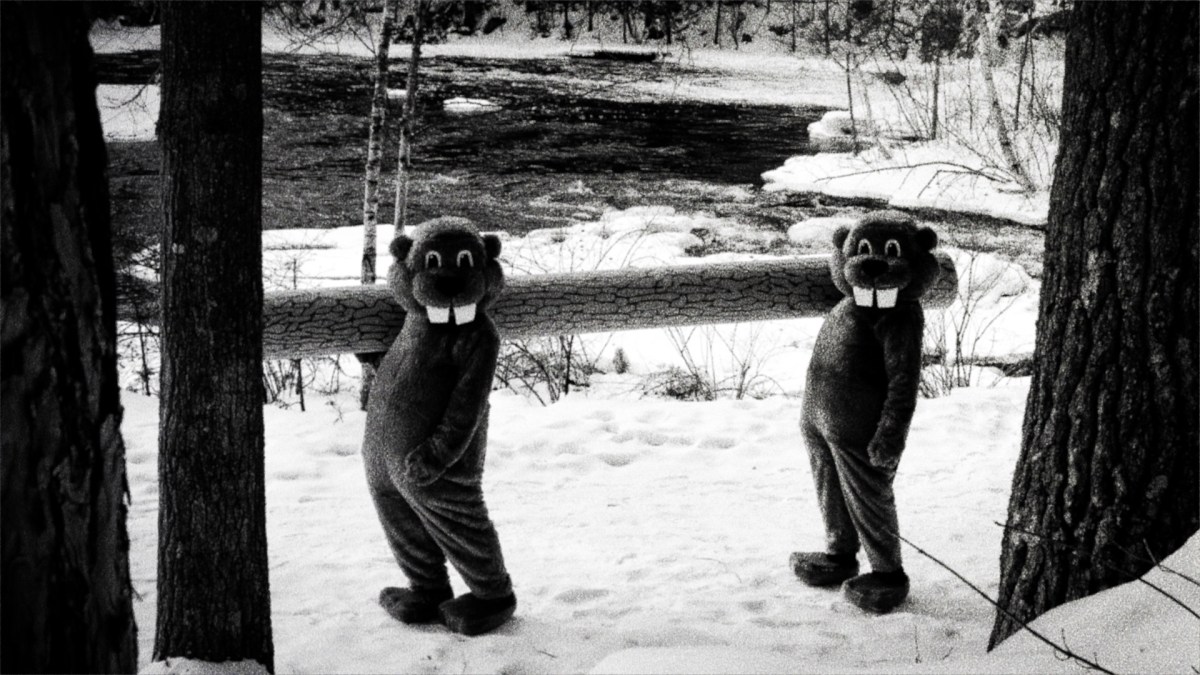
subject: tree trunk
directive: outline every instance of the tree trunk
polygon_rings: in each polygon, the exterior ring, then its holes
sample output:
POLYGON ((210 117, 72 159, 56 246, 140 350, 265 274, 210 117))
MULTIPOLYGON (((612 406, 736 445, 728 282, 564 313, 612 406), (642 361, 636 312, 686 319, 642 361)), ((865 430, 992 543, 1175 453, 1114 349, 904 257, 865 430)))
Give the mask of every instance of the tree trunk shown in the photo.
POLYGON ((160 493, 157 624, 154 659, 183 656, 206 661, 254 660, 274 670, 265 524, 263 440, 261 217, 262 161, 261 10, 259 3, 189 2, 162 4, 162 89, 160 119, 163 175, 162 298, 162 361, 159 452, 160 493))
POLYGON ((563 39, 568 40, 574 39, 574 27, 570 19, 570 2, 563 2, 562 5, 563 14, 562 33, 563 39))
POLYGON ((858 134, 858 127, 854 107, 852 83, 852 72, 855 67, 853 59, 853 49, 851 44, 848 39, 847 43, 846 62, 845 69, 848 111, 850 118, 850 122, 852 149, 852 154, 856 156, 861 150, 858 134))
POLYGON ((1052 190, 1034 368, 1002 549, 999 604, 1016 619, 998 612, 990 643, 993 647, 1038 615, 1056 606, 1136 578, 1187 540, 1200 524, 1198 407, 1198 300, 1200 209, 1197 194, 1200 178, 1196 149, 1200 144, 1197 61, 1199 7, 1193 3, 1077 3, 1066 51, 1061 145, 1052 190))
POLYGON ((831 9, 830 4, 830 0, 825 0, 824 13, 823 12, 824 30, 823 34, 824 38, 824 48, 825 56, 828 57, 831 55, 831 28, 830 13, 831 9))
POLYGON ((796 0, 792 0, 791 7, 791 25, 790 48, 790 52, 795 53, 797 48, 797 43, 798 21, 796 0))
MULTIPOLYGON (((829 255, 774 260, 550 274, 514 275, 507 278, 504 291, 490 313, 503 338, 564 335, 683 325, 702 325, 823 315, 843 297, 828 274, 829 255)), ((380 285, 313 289, 269 293, 264 303, 264 349, 273 359, 387 349, 401 329, 404 313, 388 288, 380 285)), ((947 306, 957 295, 957 273, 948 255, 937 254, 943 274, 921 301, 926 309, 947 306)))
POLYGON ((714 46, 720 47, 720 37, 722 22, 722 8, 723 0, 716 0, 716 9, 714 31, 714 46))
POLYGON ((399 0, 387 0, 383 15, 375 56, 375 74, 368 134, 368 144, 365 170, 363 214, 364 239, 361 266, 361 284, 372 284, 376 283, 376 261, 377 255, 376 236, 379 202, 379 186, 388 101, 387 87, 389 66, 388 61, 392 35, 399 11, 399 0))
POLYGON ((0 388, 3 424, 0 505, 2 512, 2 641, 0 669, 6 672, 133 672, 137 666, 137 649, 128 559, 124 446, 119 430, 122 414, 117 380, 115 279, 111 254, 106 158, 95 98, 87 19, 79 5, 10 2, 0 5, 3 68, 0 89, 0 201, 0 241, 3 250, 0 279, 3 373, 0 388))
POLYGON ((1008 170, 1021 188, 1028 192, 1034 191, 1035 187, 1023 163, 1016 152, 995 84, 994 72, 996 42, 989 25, 989 16, 981 13, 976 16, 980 35, 981 69, 989 98, 993 124, 997 134, 998 144, 1008 170))
POLYGON ((413 17, 414 21, 413 42, 407 72, 406 95, 400 127, 400 137, 398 145, 397 173, 395 185, 395 206, 393 223, 398 233, 407 223, 407 193, 412 165, 411 154, 414 136, 414 128, 417 111, 421 49, 427 22, 428 0, 415 0, 413 17))
MULTIPOLYGON (((377 231, 379 200, 379 187, 388 100, 389 50, 395 26, 398 20, 400 0, 387 0, 383 14, 375 58, 375 80, 372 98, 364 188, 363 222, 364 238, 361 266, 361 283, 365 285, 376 284, 377 231)), ((370 392, 378 365, 383 355, 378 353, 356 354, 361 367, 362 377, 360 389, 360 410, 366 410, 370 392)))
MULTIPOLYGON (((1013 108, 1014 112, 1013 119, 1013 128, 1014 132, 1020 129, 1021 102, 1025 79, 1025 67, 1027 62, 1030 58, 1032 47, 1032 41, 1033 31, 1029 30, 1026 34, 1019 60, 1015 102, 1013 108)), ((1031 14, 1027 14, 1026 20, 1030 20, 1031 14)))
POLYGON ((941 70, 940 65, 941 57, 941 53, 935 53, 934 58, 934 73, 932 85, 932 100, 931 113, 930 138, 935 140, 939 137, 940 103, 940 90, 941 70))

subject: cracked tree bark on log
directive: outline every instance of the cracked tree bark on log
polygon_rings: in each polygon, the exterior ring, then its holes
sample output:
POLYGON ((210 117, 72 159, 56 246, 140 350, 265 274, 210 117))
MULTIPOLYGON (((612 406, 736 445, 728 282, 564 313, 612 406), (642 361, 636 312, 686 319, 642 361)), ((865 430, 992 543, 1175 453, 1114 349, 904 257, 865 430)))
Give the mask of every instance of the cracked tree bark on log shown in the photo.
POLYGON ((998 613, 989 646, 995 645, 1050 608, 1135 579, 1187 541, 1200 524, 1200 436, 1199 432, 1200 298, 1200 203, 1198 65, 1200 6, 1194 3, 1076 3, 1065 58, 1062 138, 1051 194, 1033 372, 1002 548, 998 604, 1014 617, 998 613))
MULTIPOLYGON (((503 338, 615 331, 677 325, 694 325, 790 318, 822 315, 842 298, 829 276, 829 255, 763 261, 508 277, 505 290, 491 313, 503 338)), ((273 292, 264 301, 264 352, 270 358, 387 350, 402 325, 404 313, 385 285, 273 292)), ((957 276, 948 255, 938 254, 944 274, 922 303, 927 308, 946 306, 957 293, 957 276)))

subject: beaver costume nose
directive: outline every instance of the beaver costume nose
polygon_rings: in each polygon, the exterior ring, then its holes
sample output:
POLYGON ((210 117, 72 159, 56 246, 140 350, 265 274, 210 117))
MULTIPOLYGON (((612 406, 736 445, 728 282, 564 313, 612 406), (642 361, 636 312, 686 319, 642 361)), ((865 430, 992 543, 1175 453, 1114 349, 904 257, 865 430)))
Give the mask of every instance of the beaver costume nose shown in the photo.
POLYGON ((888 264, 884 261, 876 259, 869 259, 862 262, 860 269, 863 273, 872 278, 875 278, 885 273, 888 269, 888 264))
POLYGON ((448 296, 454 296, 463 291, 466 285, 466 280, 456 276, 439 276, 434 281, 434 286, 437 291, 443 295, 448 296))

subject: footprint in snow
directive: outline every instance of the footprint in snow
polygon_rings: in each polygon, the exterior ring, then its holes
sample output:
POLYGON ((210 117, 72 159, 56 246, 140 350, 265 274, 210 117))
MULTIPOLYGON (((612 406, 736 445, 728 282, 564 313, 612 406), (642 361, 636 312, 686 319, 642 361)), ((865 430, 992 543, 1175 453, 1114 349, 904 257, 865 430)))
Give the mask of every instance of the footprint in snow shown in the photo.
POLYGON ((578 604, 600 598, 610 594, 610 591, 603 589, 593 589, 580 588, 564 591, 555 596, 554 600, 567 604, 578 604))
POLYGON ((606 464, 613 467, 620 467, 628 465, 635 459, 635 455, 624 453, 605 453, 600 455, 600 459, 606 464))

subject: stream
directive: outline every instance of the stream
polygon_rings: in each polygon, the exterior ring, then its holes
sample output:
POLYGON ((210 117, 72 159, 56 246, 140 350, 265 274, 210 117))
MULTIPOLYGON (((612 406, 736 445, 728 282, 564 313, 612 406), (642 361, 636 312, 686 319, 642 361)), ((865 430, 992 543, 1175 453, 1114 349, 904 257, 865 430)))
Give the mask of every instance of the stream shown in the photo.
MULTIPOLYGON (((874 202, 761 191, 761 173, 782 165, 789 156, 815 152, 808 142, 807 126, 825 112, 819 108, 705 102, 622 94, 647 83, 662 85, 714 75, 700 68, 686 65, 562 57, 531 59, 438 57, 421 60, 420 112, 404 217, 408 224, 441 215, 466 215, 485 229, 504 229, 517 236, 537 228, 561 226, 597 217, 606 210, 653 205, 671 206, 682 212, 708 212, 747 227, 781 232, 806 217, 859 213, 881 207, 874 202), (453 98, 481 99, 494 105, 479 113, 455 114, 443 106, 453 98)), ((264 59, 264 173, 263 220, 265 228, 338 227, 362 223, 362 180, 369 117, 373 62, 366 58, 335 55, 265 54, 264 59)), ((116 230, 154 234, 158 220, 158 145, 153 142, 116 142, 108 144, 116 230)), ((982 222, 980 217, 941 213, 926 216, 937 221, 947 243, 986 226, 991 240, 982 249, 1013 249, 1016 258, 1041 249, 1041 234, 1000 222, 982 222)), ((157 50, 96 55, 99 82, 142 85, 154 81, 159 67, 157 50)), ((384 158, 385 182, 394 174, 401 98, 391 100, 388 121, 389 140, 384 158)), ((403 87, 406 59, 392 59, 392 87, 403 87)), ((389 222, 394 196, 390 187, 382 192, 380 221, 389 222)))

